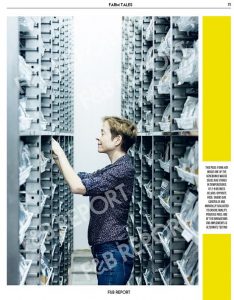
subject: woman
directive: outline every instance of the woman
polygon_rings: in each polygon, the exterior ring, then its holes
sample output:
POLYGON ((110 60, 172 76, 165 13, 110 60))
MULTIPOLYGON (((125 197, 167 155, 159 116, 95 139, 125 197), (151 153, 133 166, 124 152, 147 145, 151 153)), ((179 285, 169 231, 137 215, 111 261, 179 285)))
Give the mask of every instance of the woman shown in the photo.
POLYGON ((97 265, 97 277, 99 285, 125 285, 130 277, 133 265, 133 250, 129 243, 129 238, 127 230, 127 222, 130 202, 132 197, 135 170, 127 153, 128 149, 135 143, 137 135, 137 130, 135 125, 131 122, 125 119, 117 117, 104 117, 100 137, 97 138, 98 144, 98 152, 107 154, 112 163, 101 169, 93 173, 79 172, 77 175, 69 163, 64 152, 58 143, 52 139, 52 149, 54 158, 71 190, 72 193, 90 196, 90 219, 88 231, 88 240, 92 253, 97 265))

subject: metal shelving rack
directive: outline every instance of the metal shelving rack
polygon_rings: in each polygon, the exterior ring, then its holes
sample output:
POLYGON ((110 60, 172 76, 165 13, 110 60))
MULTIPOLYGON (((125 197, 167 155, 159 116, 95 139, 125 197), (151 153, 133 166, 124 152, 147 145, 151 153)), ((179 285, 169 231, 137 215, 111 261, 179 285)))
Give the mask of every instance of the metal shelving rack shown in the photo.
POLYGON ((178 159, 184 155, 187 146, 192 146, 198 139, 198 129, 184 130, 178 128, 175 119, 180 117, 187 96, 198 97, 198 82, 179 84, 176 72, 181 61, 183 51, 178 46, 178 40, 183 48, 192 48, 194 43, 198 38, 198 31, 180 31, 176 22, 178 17, 166 17, 147 16, 143 17, 122 17, 122 91, 121 108, 122 116, 134 122, 138 128, 138 136, 136 144, 129 151, 136 172, 128 225, 131 244, 135 250, 133 272, 128 284, 135 285, 178 285, 189 284, 177 266, 189 244, 181 234, 184 229, 177 220, 187 187, 193 189, 197 194, 198 190, 197 185, 189 183, 179 177, 176 168, 179 163, 178 159), (165 178, 169 183, 169 200, 167 204, 160 196, 161 186, 165 178), (158 233, 162 231, 166 225, 173 234, 169 240, 169 248, 159 237, 158 233), (159 91, 159 84, 166 72, 169 77, 167 91, 163 93, 159 91), (167 128, 162 129, 160 123, 167 107, 169 112, 167 128), (167 40, 167 49, 164 55, 160 54, 160 45, 167 40), (165 281, 163 271, 167 266, 170 274, 165 281), (169 163, 162 162, 167 154, 169 163), (175 226, 180 229, 175 231, 175 226))
POLYGON ((71 264, 71 254, 73 247, 73 196, 53 160, 51 146, 52 138, 57 139, 65 152, 72 166, 73 164, 73 105, 74 91, 73 86, 74 82, 73 61, 73 37, 72 18, 66 17, 34 17, 30 18, 18 17, 8 17, 8 46, 11 54, 8 58, 8 147, 14 141, 8 152, 8 284, 16 284, 39 285, 43 284, 58 285, 68 285, 68 269, 71 264), (11 133, 10 117, 15 116, 14 121, 19 117, 18 113, 19 101, 21 97, 26 97, 26 103, 25 112, 31 120, 31 126, 25 130, 19 130, 19 126, 15 121, 17 128, 11 133), (25 182, 20 182, 20 146, 22 142, 27 145, 30 153, 31 171, 25 182), (19 239, 20 202, 33 215, 24 235, 22 243, 19 239), (26 65, 32 72, 32 81, 23 84, 18 80, 20 71, 16 69, 19 64, 19 55, 23 58, 26 65), (22 280, 19 279, 22 274, 19 270, 21 257, 30 262, 22 280), (47 161, 44 166, 42 152, 47 161), (46 270, 42 268, 46 261, 46 270))

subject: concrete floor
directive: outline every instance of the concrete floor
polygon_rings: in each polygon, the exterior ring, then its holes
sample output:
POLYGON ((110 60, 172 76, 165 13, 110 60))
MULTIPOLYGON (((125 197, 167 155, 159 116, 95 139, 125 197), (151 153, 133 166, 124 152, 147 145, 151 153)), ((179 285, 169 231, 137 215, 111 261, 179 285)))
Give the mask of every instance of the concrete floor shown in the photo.
POLYGON ((96 267, 95 262, 91 259, 93 258, 90 250, 89 249, 85 250, 77 250, 73 252, 72 257, 72 262, 71 267, 69 273, 69 284, 72 285, 97 285, 96 271, 96 267))

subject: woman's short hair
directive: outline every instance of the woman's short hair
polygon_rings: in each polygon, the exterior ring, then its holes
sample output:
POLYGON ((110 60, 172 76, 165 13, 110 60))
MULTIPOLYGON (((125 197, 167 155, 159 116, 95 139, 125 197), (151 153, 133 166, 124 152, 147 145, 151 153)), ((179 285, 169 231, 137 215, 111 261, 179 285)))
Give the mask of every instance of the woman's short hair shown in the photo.
POLYGON ((130 147, 136 142, 137 136, 137 128, 135 124, 127 119, 114 116, 106 116, 102 118, 103 122, 107 121, 109 125, 112 138, 112 139, 117 136, 120 135, 122 136, 122 140, 121 149, 126 152, 127 152, 130 147))

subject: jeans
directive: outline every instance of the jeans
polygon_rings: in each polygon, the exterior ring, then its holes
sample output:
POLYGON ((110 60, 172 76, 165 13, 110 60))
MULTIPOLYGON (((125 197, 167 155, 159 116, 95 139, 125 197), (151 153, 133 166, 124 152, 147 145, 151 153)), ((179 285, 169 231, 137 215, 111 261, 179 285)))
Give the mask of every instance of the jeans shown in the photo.
POLYGON ((133 266, 133 256, 134 258, 133 250, 131 246, 128 241, 114 241, 92 246, 91 249, 94 259, 96 263, 96 269, 97 273, 98 285, 126 285, 130 277, 133 266))

